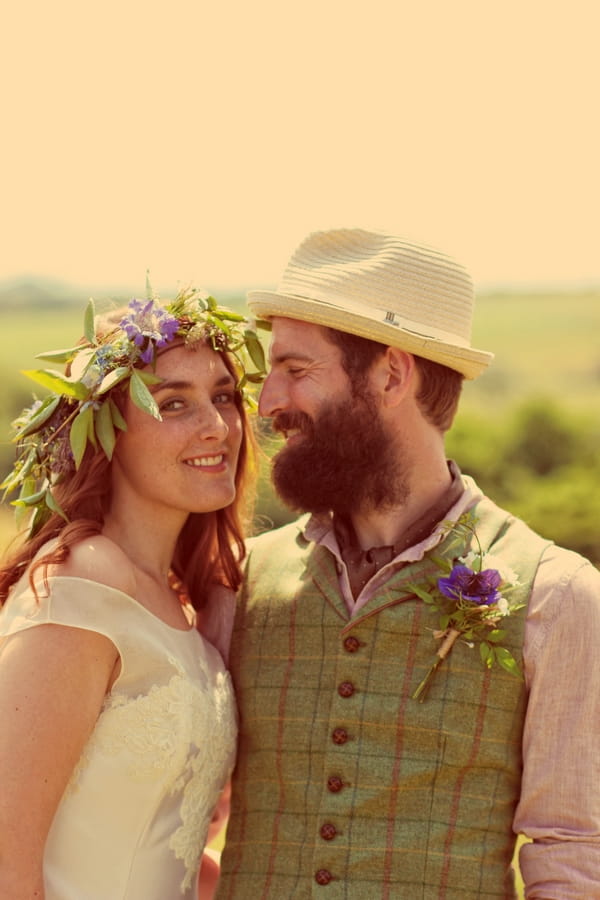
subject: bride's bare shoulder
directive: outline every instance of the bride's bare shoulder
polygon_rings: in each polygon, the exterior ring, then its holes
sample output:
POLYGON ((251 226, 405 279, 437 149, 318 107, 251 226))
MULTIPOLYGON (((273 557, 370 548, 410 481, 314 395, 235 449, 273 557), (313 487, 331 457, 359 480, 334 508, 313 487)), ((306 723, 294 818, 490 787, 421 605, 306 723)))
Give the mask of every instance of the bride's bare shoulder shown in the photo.
POLYGON ((135 593, 135 576, 133 567, 128 557, 116 543, 106 536, 99 534, 80 541, 71 547, 67 559, 63 562, 48 566, 48 576, 56 576, 77 577, 100 583, 129 594, 135 593))

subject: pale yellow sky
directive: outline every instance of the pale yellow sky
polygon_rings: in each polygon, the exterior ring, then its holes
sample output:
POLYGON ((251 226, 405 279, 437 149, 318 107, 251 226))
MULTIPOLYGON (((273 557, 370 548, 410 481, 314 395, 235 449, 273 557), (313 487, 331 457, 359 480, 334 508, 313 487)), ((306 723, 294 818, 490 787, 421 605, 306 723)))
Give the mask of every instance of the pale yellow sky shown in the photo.
POLYGON ((599 284, 600 130, 598 123, 598 0, 497 0, 418 0, 297 0, 130 1, 42 0, 3 10, 0 55, 2 85, 0 280, 22 275, 51 276, 74 284, 142 288, 147 267, 157 288, 190 282, 212 289, 266 286, 275 283, 289 254, 308 231, 334 225, 374 227, 424 241, 456 255, 472 271, 477 284, 599 284))

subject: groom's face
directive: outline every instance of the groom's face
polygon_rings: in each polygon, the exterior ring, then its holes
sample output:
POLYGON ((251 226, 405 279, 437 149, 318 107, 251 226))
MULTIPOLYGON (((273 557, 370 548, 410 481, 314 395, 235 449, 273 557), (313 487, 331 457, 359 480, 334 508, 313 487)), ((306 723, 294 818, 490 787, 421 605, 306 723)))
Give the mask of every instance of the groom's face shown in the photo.
POLYGON ((328 341, 326 330, 313 324, 278 317, 273 320, 273 338, 271 346, 271 370, 264 384, 259 405, 261 415, 272 418, 274 429, 285 435, 286 443, 273 460, 273 481, 280 496, 291 508, 315 512, 331 511, 347 514, 387 503, 394 483, 399 486, 397 464, 392 446, 379 412, 377 397, 371 392, 368 379, 359 387, 352 384, 342 365, 342 350, 328 341))

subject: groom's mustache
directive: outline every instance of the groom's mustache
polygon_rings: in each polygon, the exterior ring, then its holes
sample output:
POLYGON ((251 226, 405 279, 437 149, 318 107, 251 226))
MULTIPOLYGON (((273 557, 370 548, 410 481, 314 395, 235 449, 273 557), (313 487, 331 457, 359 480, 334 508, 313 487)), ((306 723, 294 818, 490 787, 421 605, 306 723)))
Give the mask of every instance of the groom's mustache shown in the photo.
POLYGON ((282 412, 273 417, 271 423, 272 429, 276 432, 284 433, 294 430, 298 430, 304 433, 312 431, 314 427, 312 419, 305 413, 299 411, 295 412, 282 412))

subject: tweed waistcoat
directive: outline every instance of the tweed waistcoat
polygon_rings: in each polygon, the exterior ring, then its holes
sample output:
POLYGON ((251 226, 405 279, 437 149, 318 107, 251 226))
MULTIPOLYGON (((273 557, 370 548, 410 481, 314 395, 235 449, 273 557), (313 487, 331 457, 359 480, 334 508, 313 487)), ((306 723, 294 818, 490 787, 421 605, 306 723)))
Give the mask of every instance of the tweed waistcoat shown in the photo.
MULTIPOLYGON (((510 865, 514 844, 511 828, 521 777, 521 737, 526 700, 523 682, 499 668, 485 669, 478 650, 459 640, 436 674, 425 703, 416 702, 411 695, 434 659, 437 644, 432 635, 439 617, 405 588, 408 582, 423 581, 436 567, 429 557, 398 570, 352 620, 339 591, 335 560, 326 548, 306 542, 295 524, 258 538, 251 552, 231 649, 231 665, 240 711, 240 740, 226 848, 223 855, 219 900, 309 900, 369 900, 377 898, 456 900, 514 897, 510 865)), ((477 533, 482 545, 518 573, 521 595, 527 600, 545 541, 486 499, 477 504, 477 533)), ((523 609, 502 622, 508 633, 503 643, 520 659, 525 613, 523 609)))

